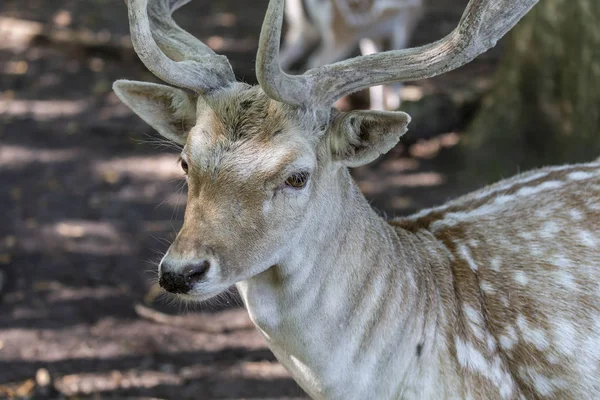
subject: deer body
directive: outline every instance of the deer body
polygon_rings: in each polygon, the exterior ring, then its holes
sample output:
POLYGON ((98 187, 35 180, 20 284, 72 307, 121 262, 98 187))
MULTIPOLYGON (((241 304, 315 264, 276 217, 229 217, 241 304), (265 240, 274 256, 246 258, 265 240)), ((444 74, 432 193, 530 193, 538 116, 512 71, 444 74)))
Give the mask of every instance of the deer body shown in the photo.
POLYGON ((353 91, 390 82, 429 77, 460 66, 490 47, 534 5, 537 0, 471 0, 457 29, 440 41, 421 47, 355 58, 310 70, 299 76, 284 75, 278 63, 279 38, 283 16, 283 0, 271 0, 263 26, 257 57, 258 87, 236 82, 228 62, 177 26, 169 14, 188 0, 127 0, 134 48, 147 67, 162 79, 178 87, 121 80, 114 84, 115 93, 158 132, 182 146, 181 161, 188 185, 188 199, 183 226, 159 266, 159 284, 165 289, 193 302, 211 298, 237 283, 250 316, 279 360, 314 399, 600 399, 600 163, 547 168, 523 174, 411 217, 386 222, 373 211, 350 177, 348 168, 367 164, 395 146, 411 119, 402 112, 352 111, 344 114, 331 107, 335 100, 353 91))
MULTIPOLYGON (((280 63, 285 70, 289 70, 294 65, 303 61, 302 66, 306 69, 322 66, 348 57, 358 45, 363 55, 380 52, 386 49, 402 49, 407 47, 411 36, 423 12, 422 0, 287 0, 286 5, 286 19, 288 30, 284 38, 283 46, 280 56, 280 63), (309 53, 318 42, 315 52, 309 53)), ((370 89, 371 109, 397 109, 399 105, 399 92, 401 84, 397 83, 391 87, 376 86, 370 89)))
POLYGON ((305 238, 299 238, 295 251, 279 265, 238 284, 251 317, 277 357, 314 399, 499 399, 542 398, 569 399, 597 398, 600 394, 600 236, 597 225, 600 220, 600 163, 550 168, 524 174, 411 217, 386 222, 372 211, 345 171, 340 172, 336 213, 322 212, 322 223, 311 227, 305 238))
POLYGON ((280 58, 283 68, 288 69, 294 62, 307 57, 307 53, 317 42, 321 41, 319 48, 306 62, 308 68, 318 67, 347 57, 359 43, 360 39, 370 39, 379 42, 386 38, 391 40, 391 47, 396 49, 405 48, 408 44, 409 37, 416 25, 422 12, 422 0, 303 0, 291 0, 286 3, 286 20, 289 26, 280 58))

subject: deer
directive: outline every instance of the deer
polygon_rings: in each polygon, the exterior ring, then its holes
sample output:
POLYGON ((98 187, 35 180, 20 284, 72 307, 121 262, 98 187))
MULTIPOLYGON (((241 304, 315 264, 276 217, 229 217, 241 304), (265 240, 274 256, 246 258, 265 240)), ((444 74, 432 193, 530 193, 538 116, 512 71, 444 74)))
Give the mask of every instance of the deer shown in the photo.
POLYGON ((538 2, 534 0, 470 0, 456 29, 438 41, 419 47, 362 56, 311 69, 301 75, 286 75, 279 66, 279 50, 285 0, 270 0, 261 30, 256 61, 258 86, 238 82, 227 60, 175 24, 170 14, 186 0, 127 0, 132 45, 145 66, 167 85, 118 79, 113 86, 118 97, 161 135, 181 146, 181 166, 187 177, 188 198, 182 227, 158 266, 159 283, 164 290, 186 301, 201 302, 236 286, 251 320, 275 356, 304 391, 313 399, 600 399, 600 161, 546 167, 517 175, 417 214, 386 220, 369 205, 350 175, 349 168, 367 164, 392 149, 408 128, 410 117, 402 112, 359 110, 341 112, 332 107, 336 99, 354 91, 391 82, 427 78, 460 67, 491 47, 538 2))
MULTIPOLYGON (((423 14, 423 0, 287 0, 285 4, 285 20, 288 26, 283 42, 280 54, 280 65, 284 71, 288 71, 302 60, 307 68, 313 68, 346 58, 358 45, 361 53, 366 55, 384 51, 386 42, 388 48, 395 49, 402 49, 407 47, 411 36, 423 14), (317 49, 311 55, 311 50, 318 45, 317 49)), ((370 109, 395 110, 399 108, 401 83, 397 82, 388 87, 376 86, 369 88, 370 109)))

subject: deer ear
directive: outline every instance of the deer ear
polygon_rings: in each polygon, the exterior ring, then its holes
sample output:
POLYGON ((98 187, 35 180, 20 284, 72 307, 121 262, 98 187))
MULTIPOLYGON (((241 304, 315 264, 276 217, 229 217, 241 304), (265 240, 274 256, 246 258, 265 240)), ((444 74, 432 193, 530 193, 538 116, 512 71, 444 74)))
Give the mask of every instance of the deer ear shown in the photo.
POLYGON ((188 133, 196 122, 196 97, 180 89, 160 84, 125 80, 118 80, 113 85, 113 89, 120 100, 134 111, 140 117, 163 136, 179 144, 185 144, 188 133))
POLYGON ((331 137, 331 146, 334 160, 339 161, 350 167, 356 167, 367 164, 393 148, 401 137, 407 130, 407 126, 411 119, 408 114, 401 112, 369 111, 353 111, 348 113, 340 114, 333 123, 331 137))

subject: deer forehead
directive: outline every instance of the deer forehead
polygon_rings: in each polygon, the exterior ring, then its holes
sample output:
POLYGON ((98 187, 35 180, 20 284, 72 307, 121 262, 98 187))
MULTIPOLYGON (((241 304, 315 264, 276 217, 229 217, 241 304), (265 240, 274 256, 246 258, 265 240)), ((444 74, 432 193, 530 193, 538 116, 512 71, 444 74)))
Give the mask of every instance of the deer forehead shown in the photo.
POLYGON ((238 143, 223 142, 207 147, 205 141, 191 139, 188 159, 191 159, 190 164, 200 175, 208 177, 214 181, 223 179, 230 183, 234 181, 245 184, 252 183, 263 184, 267 181, 287 172, 291 174, 295 171, 312 171, 316 158, 313 150, 301 142, 293 143, 264 143, 257 141, 249 141, 238 143))
POLYGON ((294 121, 298 114, 296 108, 271 99, 267 96, 259 86, 254 86, 238 83, 205 96, 199 96, 197 104, 197 118, 199 123, 206 116, 212 115, 215 122, 221 124, 220 134, 232 139, 237 139, 252 136, 259 136, 267 138, 274 132, 269 132, 269 128, 274 131, 282 128, 288 123, 294 121))
POLYGON ((297 111, 287 106, 269 99, 259 88, 253 87, 248 89, 224 91, 217 96, 198 100, 197 123, 190 131, 184 151, 187 162, 201 172, 208 173, 215 178, 220 175, 235 176, 239 179, 247 180, 253 177, 264 180, 287 169, 311 169, 316 159, 314 145, 314 141, 301 127, 297 111))

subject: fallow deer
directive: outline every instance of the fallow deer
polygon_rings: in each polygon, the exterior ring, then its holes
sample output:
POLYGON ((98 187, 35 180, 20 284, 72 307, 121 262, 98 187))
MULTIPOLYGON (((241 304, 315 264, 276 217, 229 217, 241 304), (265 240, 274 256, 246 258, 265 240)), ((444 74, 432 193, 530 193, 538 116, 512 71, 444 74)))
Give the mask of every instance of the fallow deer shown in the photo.
POLYGON ((525 173, 413 216, 386 221, 373 210, 349 175, 348 168, 366 164, 391 149, 406 130, 410 116, 400 112, 354 111, 342 114, 330 106, 342 95, 375 85, 429 77, 459 67, 494 45, 538 0, 471 0, 457 28, 442 40, 422 47, 364 56, 313 69, 300 76, 285 75, 279 67, 278 56, 284 0, 271 0, 262 28, 257 58, 258 87, 237 82, 227 61, 177 26, 169 14, 188 0, 128 0, 133 46, 144 64, 161 79, 177 87, 122 80, 113 85, 118 96, 158 132, 183 146, 181 157, 189 188, 183 226, 158 267, 161 287, 191 301, 205 300, 236 284, 250 316, 276 356, 305 391, 314 399, 598 399, 600 390, 600 162, 545 168, 525 173))
MULTIPOLYGON (((288 28, 284 38, 280 55, 280 64, 283 70, 288 70, 302 60, 305 67, 314 68, 347 58, 358 44, 363 56, 383 51, 386 46, 392 49, 402 49, 407 47, 409 39, 421 16, 423 9, 422 0, 287 0, 285 6, 285 18, 288 28), (318 44, 318 48, 311 54, 310 51, 318 44)), ((395 82, 391 87, 375 86, 370 88, 370 109, 382 109, 395 110, 399 107, 401 83, 395 82)))

